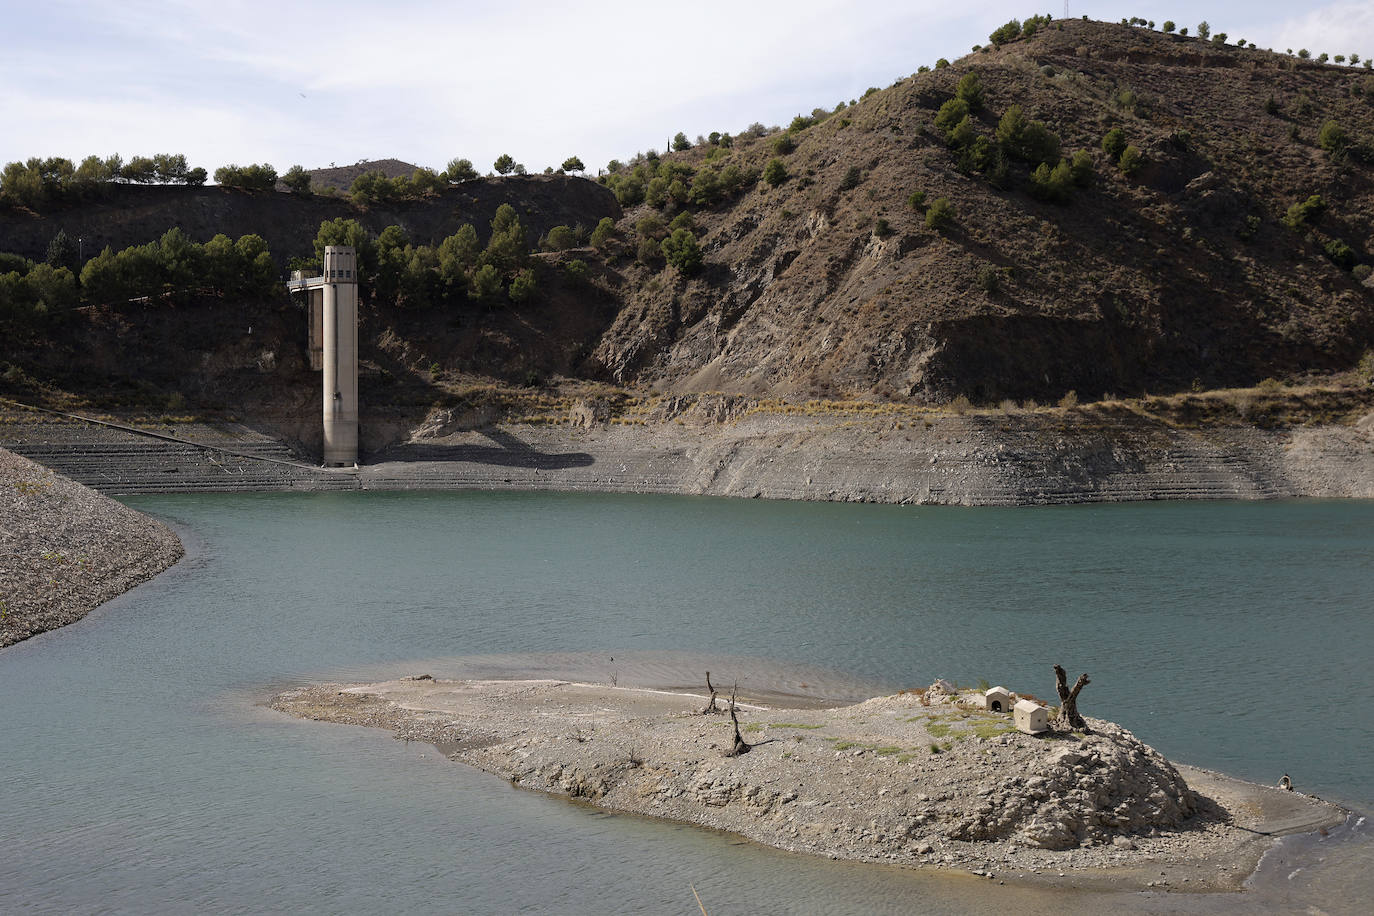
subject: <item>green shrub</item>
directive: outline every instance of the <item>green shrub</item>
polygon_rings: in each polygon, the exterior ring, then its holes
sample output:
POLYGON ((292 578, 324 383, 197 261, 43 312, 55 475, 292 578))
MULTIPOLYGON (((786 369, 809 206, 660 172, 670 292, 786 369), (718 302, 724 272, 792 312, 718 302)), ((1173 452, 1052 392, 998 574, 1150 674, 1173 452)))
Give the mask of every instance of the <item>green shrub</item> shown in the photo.
POLYGON ((924 207, 927 195, 925 191, 918 190, 912 192, 907 199, 907 203, 910 208, 914 210, 920 210, 924 207))
POLYGON ((948 198, 940 197, 933 200, 927 209, 925 219, 927 227, 938 231, 950 225, 954 221, 955 215, 954 209, 948 198))
POLYGON ((796 143, 794 138, 789 132, 784 132, 777 135, 772 139, 771 144, 772 149, 775 154, 780 156, 790 154, 796 147, 796 143))
POLYGON ((1349 270, 1355 266, 1356 256, 1354 251, 1349 245, 1339 238, 1335 238, 1326 243, 1324 247, 1325 254, 1333 263, 1342 268, 1349 270))
POLYGON ((496 267, 491 264, 484 264, 473 273, 471 284, 471 293, 474 298, 489 303, 495 301, 499 296, 502 290, 502 278, 496 267))
POLYGON ((514 159, 508 154, 502 153, 494 162, 493 167, 497 173, 504 176, 510 174, 514 169, 516 164, 514 159))
POLYGON ((510 298, 517 303, 526 302, 534 298, 537 293, 538 286, 536 277, 532 269, 524 269, 511 282, 509 292, 510 298))
POLYGON ((1016 38, 1021 34, 1022 28, 1021 22, 1017 19, 1013 19, 994 30, 989 36, 989 41, 995 46, 999 46, 1016 38))
POLYGON ((858 166, 850 166, 846 171, 839 185, 841 191, 845 191, 854 189, 861 183, 862 177, 862 173, 858 166))
POLYGON ((637 244, 636 255, 639 262, 651 267, 662 255, 660 244, 657 240, 650 238, 641 238, 637 244))
POLYGON ((581 159, 574 155, 564 160, 561 166, 562 171, 567 172, 581 172, 585 170, 585 166, 581 159))
POLYGON ((966 115, 947 135, 947 140, 952 147, 959 149, 968 147, 978 138, 970 115, 966 115))
POLYGON ((875 222, 873 233, 875 237, 883 238, 893 234, 888 220, 884 218, 878 218, 875 222))
POLYGON ((1282 221, 1289 228, 1296 231, 1307 225, 1314 225, 1320 221, 1327 208, 1326 201, 1319 195, 1312 195, 1304 201, 1295 203, 1289 207, 1282 221))
POLYGON ((1327 120, 1319 131, 1317 139, 1318 145, 1329 153, 1335 154, 1343 150, 1348 145, 1348 137, 1343 128, 1334 120, 1327 120))
POLYGON ((443 175, 449 183, 457 183, 477 178, 478 174, 471 161, 465 158, 455 158, 449 162, 443 175))
POLYGON ((684 132, 678 132, 673 138, 671 146, 674 151, 684 151, 692 148, 692 144, 687 137, 684 132))
POLYGON ((1019 105, 1013 105, 1007 110, 999 121, 996 133, 998 141, 1010 155, 1031 163, 1054 162, 1060 158, 1060 139, 1041 122, 1028 120, 1019 105))
POLYGON ((1091 182, 1093 174, 1093 165, 1091 156, 1085 149, 1074 152, 1070 165, 1073 183, 1081 187, 1085 187, 1091 182))
POLYGON ((946 68, 950 65, 948 60, 944 58, 939 58, 935 65, 936 70, 946 68))
POLYGON ((689 229, 677 229, 660 243, 663 255, 669 264, 685 274, 695 273, 701 266, 703 258, 695 235, 689 229))
POLYGON ((564 266, 565 275, 571 280, 575 282, 580 282, 586 279, 588 268, 586 262, 580 259, 573 259, 564 266))
POLYGON ((1124 175, 1131 176, 1135 175, 1143 164, 1144 160, 1143 154, 1135 145, 1128 145, 1122 152, 1117 165, 1124 175))
POLYGON ((1356 281, 1363 282, 1367 280, 1374 272, 1374 267, 1368 264, 1358 264, 1352 270, 1352 276, 1356 281))
POLYGON ((945 102, 938 111, 935 120, 935 127, 948 139, 950 135, 958 124, 970 114, 968 102, 956 97, 945 102))
POLYGON ((1197 25, 1196 32, 1197 36, 1201 39, 1207 39, 1210 35, 1210 26, 1207 21, 1204 20, 1197 25))
POLYGON ((1069 162, 1061 159, 1057 165, 1051 168, 1048 163, 1041 163, 1033 172, 1031 178, 1031 193, 1042 200, 1059 203, 1066 203, 1069 199, 1074 185, 1073 170, 1069 162))
POLYGON ((1110 130, 1104 135, 1101 144, 1102 148, 1114 161, 1118 160, 1128 144, 1123 130, 1118 127, 1110 130))
POLYGON ((307 195, 311 193, 311 176, 301 165, 294 165, 280 178, 290 191, 298 194, 307 195))
POLYGON ((784 162, 779 158, 772 158, 765 167, 763 173, 763 180, 771 186, 776 187, 785 181, 789 177, 784 162))
POLYGON ((544 250, 549 251, 561 251, 576 247, 577 241, 573 229, 565 225, 558 225, 550 229, 545 239, 544 250))
POLYGON ((240 167, 232 164, 215 169, 214 179, 217 184, 246 190, 269 191, 274 188, 277 180, 277 173, 271 165, 264 163, 240 167))
POLYGON ((603 217, 592 232, 590 238, 590 244, 599 250, 604 249, 610 240, 616 233, 615 221, 610 217, 603 217))
POLYGON ((964 75, 960 80, 956 89, 956 97, 965 103, 969 112, 980 112, 984 106, 984 89, 980 79, 974 71, 964 75))

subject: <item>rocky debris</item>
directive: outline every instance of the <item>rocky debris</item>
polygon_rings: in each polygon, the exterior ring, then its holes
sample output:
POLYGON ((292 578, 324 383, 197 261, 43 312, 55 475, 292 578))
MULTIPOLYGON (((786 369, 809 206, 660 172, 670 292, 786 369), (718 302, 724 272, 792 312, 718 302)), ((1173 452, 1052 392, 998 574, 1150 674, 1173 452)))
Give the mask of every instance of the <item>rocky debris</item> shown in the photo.
POLYGON ((184 552, 178 537, 166 526, 24 458, 0 448, 0 648, 79 620, 100 604, 163 571, 180 559, 184 552))
POLYGON ((302 717, 390 728, 403 738, 435 742, 450 757, 507 778, 523 787, 593 802, 605 808, 653 815, 730 831, 780 848, 837 858, 956 867, 993 872, 1187 865, 1251 848, 1259 835, 1233 826, 1233 812, 1193 791, 1173 765, 1122 727, 1090 718, 1091 732, 1031 736, 1015 732, 1007 716, 968 708, 956 689, 931 706, 925 693, 876 698, 854 706, 831 709, 740 708, 741 728, 757 742, 749 754, 729 758, 733 726, 727 721, 699 714, 703 697, 558 682, 405 681, 359 686, 319 685, 275 696, 272 706, 302 717))
POLYGON ((1076 745, 1056 747, 1021 774, 1009 776, 987 792, 974 815, 961 820, 949 831, 953 838, 975 840, 1013 839, 1020 845, 1043 849, 1064 849, 1110 842, 1123 849, 1118 840, 1131 842, 1126 834, 1179 827, 1198 810, 1198 800, 1172 765, 1159 754, 1116 725, 1109 725, 1082 738, 1076 745))

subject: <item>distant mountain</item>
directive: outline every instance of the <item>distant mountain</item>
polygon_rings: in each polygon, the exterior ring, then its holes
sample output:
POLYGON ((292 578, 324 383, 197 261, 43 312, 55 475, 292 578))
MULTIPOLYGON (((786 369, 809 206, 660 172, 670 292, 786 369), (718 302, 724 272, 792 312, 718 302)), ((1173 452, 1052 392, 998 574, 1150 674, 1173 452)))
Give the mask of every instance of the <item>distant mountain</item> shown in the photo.
MULTIPOLYGON (((419 166, 396 159, 384 159, 372 161, 361 161, 352 165, 337 167, 333 166, 308 170, 311 177, 313 189, 318 192, 331 188, 346 192, 358 176, 366 172, 381 171, 387 178, 405 177, 409 178, 419 166)), ((280 190, 285 190, 285 185, 279 185, 280 190)))

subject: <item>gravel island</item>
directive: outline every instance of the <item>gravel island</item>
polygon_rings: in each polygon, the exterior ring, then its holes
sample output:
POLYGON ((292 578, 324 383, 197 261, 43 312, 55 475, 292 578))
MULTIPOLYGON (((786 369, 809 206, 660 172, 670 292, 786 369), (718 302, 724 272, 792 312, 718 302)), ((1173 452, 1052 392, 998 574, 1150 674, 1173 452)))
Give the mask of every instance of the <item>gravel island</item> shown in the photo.
POLYGON ((399 738, 432 742, 450 758, 504 777, 517 785, 605 807, 725 830, 780 849, 841 859, 958 869, 1005 881, 1026 880, 1086 887, 1217 891, 1238 889, 1277 836, 1331 827, 1345 820, 1345 810, 1299 793, 1259 786, 1171 763, 1120 726, 1090 717, 1087 730, 1028 735, 1015 730, 1011 717, 975 708, 971 693, 939 689, 881 697, 839 708, 794 708, 743 700, 736 710, 747 753, 729 757, 736 735, 729 714, 705 713, 706 695, 545 680, 439 680, 420 675, 370 685, 312 685, 275 696, 270 706, 303 718, 392 729, 399 738))

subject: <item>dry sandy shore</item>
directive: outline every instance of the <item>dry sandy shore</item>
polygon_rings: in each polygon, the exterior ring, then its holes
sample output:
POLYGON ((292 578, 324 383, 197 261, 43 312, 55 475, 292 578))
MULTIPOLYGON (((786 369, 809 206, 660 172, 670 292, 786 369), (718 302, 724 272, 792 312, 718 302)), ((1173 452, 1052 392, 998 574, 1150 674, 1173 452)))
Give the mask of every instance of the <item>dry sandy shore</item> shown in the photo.
POLYGON ((961 869, 1007 881, 1028 880, 1081 887, 1210 891, 1238 889, 1277 836, 1335 826, 1347 812, 1320 800, 1172 764, 1119 726, 1089 718, 1091 732, 1029 737, 1013 730, 1007 717, 968 708, 966 696, 899 694, 830 710, 741 705, 742 735, 755 746, 745 755, 726 757, 734 736, 728 715, 702 715, 705 696, 554 681, 437 681, 425 675, 366 685, 319 685, 280 694, 271 706, 304 718, 393 729, 400 738, 433 742, 447 755, 532 789, 577 798, 605 808, 683 821, 732 832, 786 850, 845 859, 961 869))
POLYGON ((180 539, 166 526, 13 453, 0 449, 0 648, 79 620, 99 605, 163 571, 183 556, 180 539))

